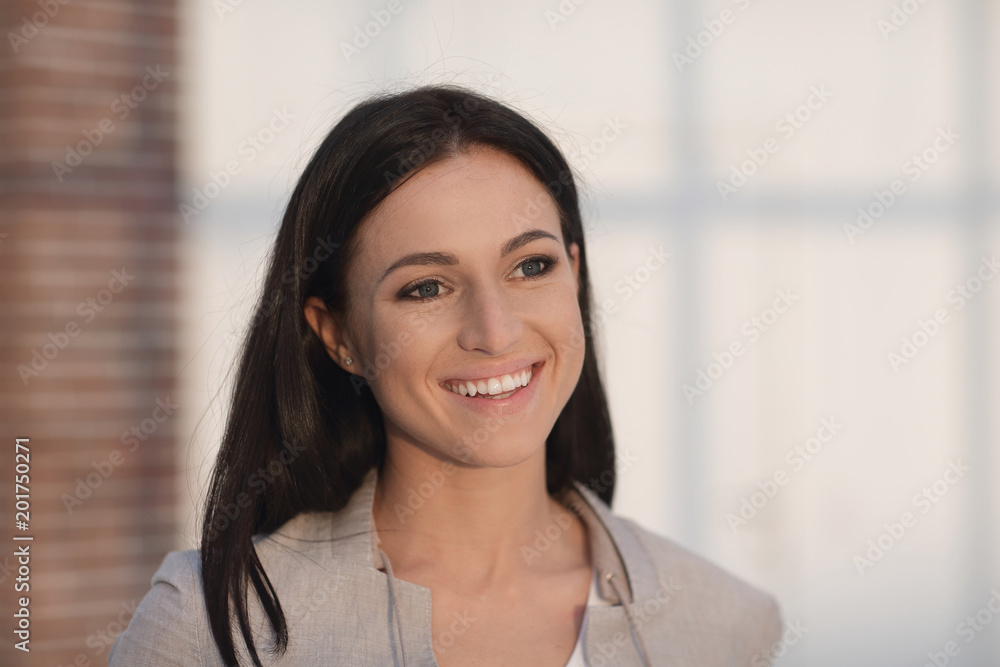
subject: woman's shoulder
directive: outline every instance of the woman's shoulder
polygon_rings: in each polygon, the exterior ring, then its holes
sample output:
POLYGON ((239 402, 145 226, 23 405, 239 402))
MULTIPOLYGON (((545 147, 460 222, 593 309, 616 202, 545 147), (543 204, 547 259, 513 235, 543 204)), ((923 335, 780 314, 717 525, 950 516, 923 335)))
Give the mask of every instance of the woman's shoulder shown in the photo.
POLYGON ((709 595, 723 599, 729 603, 738 603, 742 606, 755 607, 768 606, 774 602, 773 596, 754 585, 724 569, 715 563, 683 546, 666 536, 643 527, 633 520, 616 514, 616 519, 626 526, 639 540, 656 566, 657 572, 666 573, 696 588, 701 595, 709 595))
POLYGON ((756 666, 769 664, 770 649, 780 639, 783 623, 780 607, 774 596, 665 536, 645 528, 629 518, 611 512, 611 520, 631 533, 655 569, 657 580, 657 590, 646 594, 663 602, 664 614, 660 614, 664 631, 670 625, 669 634, 677 633, 680 625, 688 624, 689 638, 700 637, 707 641, 718 642, 721 637, 731 637, 736 647, 748 662, 756 666))
POLYGON ((109 652, 108 666, 125 665, 131 667, 141 667, 157 665, 204 665, 202 649, 207 631, 207 622, 201 590, 199 550, 191 550, 168 552, 151 580, 151 588, 143 598, 124 632, 116 638, 109 652))
MULTIPOLYGON (((260 563, 279 599, 293 635, 328 617, 339 591, 349 590, 354 583, 374 578, 374 571, 363 563, 365 545, 371 550, 371 536, 350 534, 342 512, 303 512, 288 520, 273 532, 256 535, 252 541, 260 563)), ((114 642, 109 653, 109 667, 183 666, 216 667, 223 664, 212 634, 203 592, 201 549, 174 550, 166 554, 151 580, 151 587, 138 606, 127 628, 114 642)), ((256 642, 270 641, 270 633, 264 628, 262 607, 251 594, 248 610, 256 642)), ((237 655, 246 657, 242 643, 237 641, 237 655)))

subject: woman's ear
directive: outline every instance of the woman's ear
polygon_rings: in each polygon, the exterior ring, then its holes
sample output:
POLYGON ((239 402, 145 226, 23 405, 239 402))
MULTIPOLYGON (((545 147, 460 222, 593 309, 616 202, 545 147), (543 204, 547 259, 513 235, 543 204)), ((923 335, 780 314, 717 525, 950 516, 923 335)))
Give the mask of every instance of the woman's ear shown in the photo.
POLYGON ((359 359, 341 318, 330 312, 323 300, 317 296, 311 296, 306 301, 304 308, 304 316, 310 327, 322 342, 329 356, 346 371, 354 373, 354 368, 359 368, 361 364, 353 365, 359 359), (351 364, 346 363, 345 359, 353 359, 351 364))

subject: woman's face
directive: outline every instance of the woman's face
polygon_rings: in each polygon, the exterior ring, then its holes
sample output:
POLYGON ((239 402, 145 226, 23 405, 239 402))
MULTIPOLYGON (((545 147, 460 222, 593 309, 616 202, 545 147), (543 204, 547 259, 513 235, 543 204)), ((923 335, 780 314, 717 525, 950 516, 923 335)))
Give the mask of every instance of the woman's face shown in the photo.
MULTIPOLYGON (((383 412, 390 448, 406 443, 436 456, 475 465, 501 467, 518 464, 539 451, 579 380, 584 358, 583 327, 578 302, 578 246, 565 249, 555 202, 543 186, 514 157, 487 149, 479 149, 423 168, 396 190, 361 224, 358 248, 346 281, 350 304, 341 339, 358 359, 345 369, 366 377, 383 412), (529 372, 528 385, 520 386, 529 372)), ((343 347, 330 352, 338 362, 343 355, 343 347)))

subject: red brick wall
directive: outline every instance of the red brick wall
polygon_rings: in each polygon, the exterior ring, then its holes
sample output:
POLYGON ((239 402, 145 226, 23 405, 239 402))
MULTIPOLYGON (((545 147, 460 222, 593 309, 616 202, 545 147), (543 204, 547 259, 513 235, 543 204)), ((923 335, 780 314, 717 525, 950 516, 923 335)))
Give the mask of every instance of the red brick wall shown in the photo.
POLYGON ((0 665, 105 665, 109 642, 127 622, 166 550, 175 547, 175 448, 178 359, 179 225, 175 200, 177 7, 170 1, 5 0, 0 5, 0 243, 0 553, 0 600, 3 606, 0 665), (23 532, 14 527, 15 438, 30 438, 30 526, 23 532), (30 654, 14 649, 13 614, 19 596, 30 595, 30 654), (30 543, 30 592, 15 593, 17 564, 13 549, 30 543), (33 535, 33 542, 13 542, 13 535, 33 535))

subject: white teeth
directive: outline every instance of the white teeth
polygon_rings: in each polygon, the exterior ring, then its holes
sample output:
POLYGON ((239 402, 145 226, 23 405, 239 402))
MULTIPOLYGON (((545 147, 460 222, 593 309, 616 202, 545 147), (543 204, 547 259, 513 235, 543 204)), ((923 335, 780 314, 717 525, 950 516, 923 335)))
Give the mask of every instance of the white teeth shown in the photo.
POLYGON ((455 386, 445 383, 447 388, 454 393, 464 396, 474 397, 478 394, 487 395, 495 395, 510 392, 517 388, 527 386, 531 379, 532 373, 530 368, 518 373, 504 375, 498 378, 493 377, 475 381, 466 381, 455 386))

